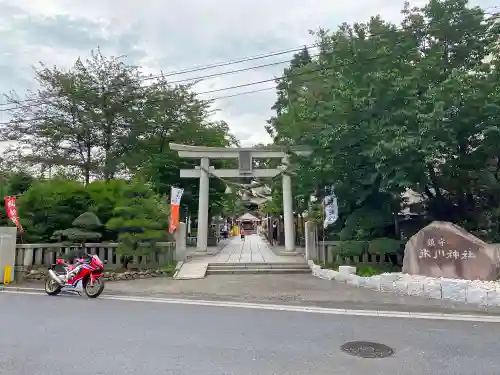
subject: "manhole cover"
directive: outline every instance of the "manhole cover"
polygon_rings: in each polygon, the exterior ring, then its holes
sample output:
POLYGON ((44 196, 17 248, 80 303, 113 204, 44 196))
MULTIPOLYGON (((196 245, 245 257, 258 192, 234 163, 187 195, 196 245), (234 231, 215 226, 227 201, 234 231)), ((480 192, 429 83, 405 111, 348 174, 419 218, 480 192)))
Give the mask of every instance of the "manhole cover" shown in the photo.
POLYGON ((383 358, 388 357, 394 354, 394 350, 391 348, 383 344, 370 342, 360 341, 346 343, 341 346, 341 350, 351 355, 360 357, 365 358, 383 358))

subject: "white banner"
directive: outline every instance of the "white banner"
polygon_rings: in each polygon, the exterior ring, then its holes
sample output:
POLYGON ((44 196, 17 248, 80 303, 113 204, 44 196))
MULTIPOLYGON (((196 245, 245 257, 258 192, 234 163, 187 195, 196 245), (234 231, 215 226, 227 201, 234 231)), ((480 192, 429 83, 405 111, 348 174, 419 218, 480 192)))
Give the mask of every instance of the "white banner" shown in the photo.
POLYGON ((183 196, 183 189, 174 187, 171 187, 171 205, 180 205, 182 194, 183 196))
POLYGON ((334 191, 333 185, 330 189, 330 194, 326 196, 323 201, 324 211, 325 217, 323 226, 326 228, 330 225, 334 224, 338 219, 338 203, 337 198, 334 191))

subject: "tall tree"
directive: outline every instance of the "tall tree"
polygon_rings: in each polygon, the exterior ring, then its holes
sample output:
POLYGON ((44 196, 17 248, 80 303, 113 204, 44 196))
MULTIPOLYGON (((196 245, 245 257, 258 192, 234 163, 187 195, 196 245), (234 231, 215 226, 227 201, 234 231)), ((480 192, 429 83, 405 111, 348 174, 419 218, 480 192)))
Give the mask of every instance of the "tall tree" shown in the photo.
POLYGON ((85 61, 78 59, 70 70, 64 70, 56 67, 50 68, 43 65, 34 74, 40 88, 35 92, 28 92, 24 100, 20 100, 18 95, 14 92, 8 95, 8 101, 17 107, 12 112, 12 121, 2 128, 2 140, 17 141, 17 149, 23 151, 19 155, 32 164, 38 165, 47 170, 59 166, 79 169, 86 184, 94 177, 112 178, 118 170, 124 153, 128 151, 124 142, 137 120, 137 113, 140 109, 142 101, 141 76, 137 68, 125 64, 118 58, 104 56, 99 50, 91 52, 91 57, 85 61))
POLYGON ((304 83, 312 77, 306 74, 303 68, 308 66, 312 61, 308 48, 304 47, 299 53, 294 54, 289 67, 285 69, 281 78, 276 80, 277 99, 276 103, 272 106, 272 110, 276 111, 276 115, 271 118, 266 126, 266 130, 270 136, 274 137, 274 142, 280 144, 293 144, 296 140, 295 136, 299 131, 293 110, 292 103, 297 101, 300 97, 301 93, 304 88, 304 83))
MULTIPOLYGON (((186 189, 182 201, 184 207, 192 216, 197 214, 199 182, 195 179, 180 179, 179 168, 192 169, 200 162, 186 159, 180 159, 175 152, 170 151, 169 146, 170 142, 192 145, 220 147, 228 147, 238 142, 230 132, 228 124, 222 121, 212 121, 210 117, 212 113, 211 102, 202 100, 192 90, 191 85, 170 85, 165 78, 161 78, 147 93, 143 123, 138 126, 132 136, 136 145, 136 153, 131 153, 128 162, 129 169, 137 171, 150 182, 158 193, 169 194, 171 185, 186 189)), ((220 204, 225 187, 220 181, 212 178, 210 192, 211 212, 216 213, 222 210, 220 204)), ((215 160, 216 167, 222 166, 215 160)))
POLYGON ((470 8, 465 0, 432 0, 423 8, 411 8, 408 4, 403 11, 405 17, 399 27, 374 16, 365 24, 343 25, 333 34, 320 30, 317 34, 320 55, 305 68, 295 70, 296 74, 316 72, 315 77, 306 81, 300 95, 289 104, 293 119, 277 115, 286 130, 275 128, 279 138, 291 137, 296 144, 300 141, 308 144, 316 151, 309 160, 301 163, 303 181, 317 180, 318 186, 335 185, 340 204, 341 222, 351 227, 347 236, 381 235, 392 220, 392 213, 399 210, 402 192, 409 188, 421 193, 427 205, 429 217, 450 220, 477 228, 491 220, 492 214, 485 207, 487 202, 498 204, 498 181, 495 177, 495 162, 497 158, 499 105, 498 78, 498 26, 478 7, 470 8), (368 217, 378 218, 378 228, 365 224, 368 217), (360 231, 363 226, 369 230, 360 231))

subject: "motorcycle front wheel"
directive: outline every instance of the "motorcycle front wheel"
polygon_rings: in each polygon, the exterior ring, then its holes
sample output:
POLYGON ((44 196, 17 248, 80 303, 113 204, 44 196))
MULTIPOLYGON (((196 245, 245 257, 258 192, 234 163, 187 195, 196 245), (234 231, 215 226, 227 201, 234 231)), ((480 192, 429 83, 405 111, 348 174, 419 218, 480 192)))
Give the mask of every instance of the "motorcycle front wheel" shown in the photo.
POLYGON ((48 295, 53 296, 57 295, 61 292, 62 288, 61 285, 54 280, 49 276, 46 280, 45 283, 45 291, 48 295))
POLYGON ((105 285, 104 279, 105 278, 101 277, 97 279, 92 283, 89 279, 85 286, 85 291, 86 295, 90 298, 96 298, 103 292, 105 285))

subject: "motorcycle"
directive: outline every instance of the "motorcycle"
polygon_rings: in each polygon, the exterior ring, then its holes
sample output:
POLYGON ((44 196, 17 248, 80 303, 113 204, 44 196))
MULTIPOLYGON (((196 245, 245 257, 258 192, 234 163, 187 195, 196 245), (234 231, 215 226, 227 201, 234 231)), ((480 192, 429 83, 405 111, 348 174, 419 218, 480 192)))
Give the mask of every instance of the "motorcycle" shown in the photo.
POLYGON ((91 255, 86 258, 79 258, 74 265, 68 264, 65 260, 60 258, 56 259, 56 264, 52 264, 49 268, 48 272, 48 276, 45 283, 45 292, 52 296, 57 295, 63 291, 75 291, 79 293, 83 291, 90 298, 97 298, 103 292, 105 284, 104 277, 104 264, 97 255, 91 255), (62 266, 64 272, 56 272, 56 266, 62 266), (74 276, 72 274, 76 267, 80 267, 79 271, 74 276))

